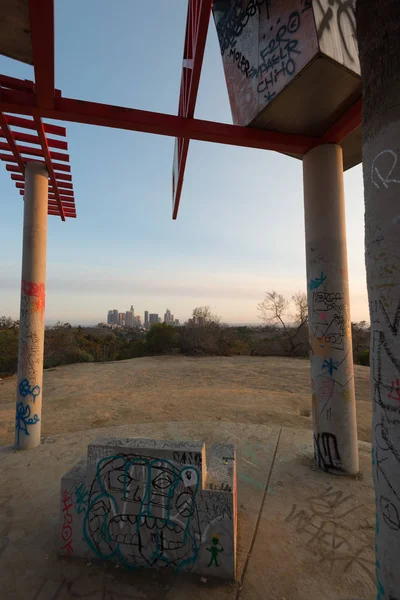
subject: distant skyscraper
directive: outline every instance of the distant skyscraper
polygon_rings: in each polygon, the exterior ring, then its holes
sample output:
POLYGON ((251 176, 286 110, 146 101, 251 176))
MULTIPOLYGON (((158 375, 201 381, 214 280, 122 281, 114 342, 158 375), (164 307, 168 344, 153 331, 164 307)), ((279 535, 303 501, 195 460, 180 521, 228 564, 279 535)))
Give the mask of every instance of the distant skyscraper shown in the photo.
POLYGON ((159 322, 159 319, 158 314, 152 313, 150 313, 149 318, 149 322, 151 325, 159 322))
POLYGON ((117 309, 112 310, 113 316, 112 320, 113 324, 118 325, 118 322, 119 314, 117 309))
POLYGON ((149 313, 150 312, 146 311, 144 313, 144 321, 145 327, 149 322, 149 313))
POLYGON ((126 313, 119 313, 118 316, 118 325, 122 326, 126 325, 125 324, 126 313))
POLYGON ((172 319, 171 318, 171 313, 170 309, 167 308, 167 309, 164 316, 164 322, 166 323, 170 323, 172 319))
POLYGON ((108 311, 107 320, 107 324, 113 324, 113 311, 111 310, 108 311))
POLYGON ((134 313, 133 314, 134 316, 135 313, 133 305, 131 305, 130 310, 130 312, 134 313))
POLYGON ((125 315, 125 321, 126 327, 134 327, 135 323, 134 314, 132 311, 127 311, 125 315))
POLYGON ((135 318, 136 327, 140 328, 142 326, 141 322, 141 318, 138 314, 135 318))

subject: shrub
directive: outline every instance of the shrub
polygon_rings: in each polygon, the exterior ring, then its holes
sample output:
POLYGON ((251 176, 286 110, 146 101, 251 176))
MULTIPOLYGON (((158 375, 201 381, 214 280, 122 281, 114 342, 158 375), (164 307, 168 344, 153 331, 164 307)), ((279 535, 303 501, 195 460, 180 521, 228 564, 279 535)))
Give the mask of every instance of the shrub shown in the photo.
POLYGON ((358 355, 358 363, 363 366, 370 366, 370 350, 368 349, 363 349, 365 350, 361 350, 358 355))
POLYGON ((177 339, 175 327, 165 323, 153 324, 146 336, 146 348, 149 353, 154 354, 171 352, 176 345, 177 339))

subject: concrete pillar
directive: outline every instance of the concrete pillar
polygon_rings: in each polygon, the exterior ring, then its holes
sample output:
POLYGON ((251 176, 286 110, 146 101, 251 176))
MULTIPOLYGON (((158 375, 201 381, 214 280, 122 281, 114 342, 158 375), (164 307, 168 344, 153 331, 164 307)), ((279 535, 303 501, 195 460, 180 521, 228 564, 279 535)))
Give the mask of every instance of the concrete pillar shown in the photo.
POLYGON ((336 473, 356 474, 359 468, 358 457, 353 364, 349 299, 342 152, 341 148, 333 143, 313 148, 303 159, 307 275, 307 285, 309 316, 309 328, 315 458, 319 467, 329 472, 336 473))
POLYGON ((32 448, 40 444, 43 365, 44 335, 45 294, 48 197, 48 172, 42 163, 30 162, 25 167, 25 183, 22 270, 18 368, 16 416, 16 447, 22 449, 32 448))

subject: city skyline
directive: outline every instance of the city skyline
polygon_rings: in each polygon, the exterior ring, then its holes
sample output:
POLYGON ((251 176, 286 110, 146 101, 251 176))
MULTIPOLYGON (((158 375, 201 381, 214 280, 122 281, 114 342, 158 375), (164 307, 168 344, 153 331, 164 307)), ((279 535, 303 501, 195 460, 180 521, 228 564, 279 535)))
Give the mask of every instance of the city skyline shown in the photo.
POLYGON ((165 323, 177 326, 180 325, 179 319, 175 319, 175 317, 171 312, 169 308, 167 308, 164 314, 164 318, 160 317, 158 313, 150 313, 147 309, 143 311, 143 320, 141 314, 135 314, 135 309, 133 305, 131 305, 129 310, 123 312, 119 312, 119 309, 108 309, 105 324, 114 327, 141 328, 149 329, 152 324, 165 323))

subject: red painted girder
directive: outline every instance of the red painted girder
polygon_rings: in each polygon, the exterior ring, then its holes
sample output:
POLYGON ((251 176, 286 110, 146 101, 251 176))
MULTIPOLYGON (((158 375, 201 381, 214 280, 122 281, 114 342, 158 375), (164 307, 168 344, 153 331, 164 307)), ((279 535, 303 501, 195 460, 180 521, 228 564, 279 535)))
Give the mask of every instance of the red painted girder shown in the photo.
MULTIPOLYGON (((34 130, 36 131, 36 127, 34 121, 31 119, 27 119, 19 117, 12 115, 4 115, 5 118, 8 124, 12 126, 17 126, 23 128, 34 130)), ((43 123, 44 129, 47 134, 57 135, 59 136, 66 137, 66 129, 67 128, 47 123, 43 123)))
POLYGON ((54 78, 54 0, 29 0, 29 6, 31 33, 33 60, 35 75, 35 86, 38 106, 41 108, 52 108, 54 104, 55 91, 54 78))
MULTIPOLYGON (((50 183, 49 190, 49 191, 57 195, 57 191, 64 196, 74 196, 74 191, 69 189, 61 189, 57 187, 57 189, 54 189, 52 185, 50 183)), ((15 184, 16 188, 19 189, 24 190, 25 186, 25 182, 23 181, 17 181, 15 184)))
MULTIPOLYGON (((186 28, 182 71, 178 115, 185 117, 193 118, 195 109, 201 72, 212 5, 212 0, 189 0, 186 28)), ((190 140, 177 136, 174 158, 177 162, 175 170, 175 161, 173 168, 173 219, 177 218, 190 140)))
MULTIPOLYGON (((15 141, 20 141, 40 145, 40 141, 38 136, 12 131, 12 134, 15 141)), ((68 150, 68 144, 64 141, 51 138, 47 138, 48 143, 49 147, 53 147, 64 150, 68 150)), ((0 137, 6 137, 5 134, 0 133, 0 137)))
POLYGON ((75 122, 169 136, 233 145, 263 149, 295 154, 303 154, 316 144, 317 138, 306 136, 267 131, 196 119, 188 119, 177 116, 85 101, 66 98, 55 99, 55 108, 38 110, 26 93, 0 89, 0 111, 30 115, 36 115, 40 113, 44 118, 75 122))
MULTIPOLYGON (((60 216, 58 211, 54 211, 49 209, 47 214, 49 215, 56 216, 60 216)), ((68 213, 66 216, 69 218, 76 218, 76 213, 68 213)))
MULTIPOLYGON (((73 203, 75 202, 73 197, 60 195, 60 199, 61 203, 66 202, 73 203)), ((48 198, 53 200, 57 200, 57 198, 56 194, 50 192, 49 191, 48 198)), ((25 190, 21 189, 19 191, 22 196, 24 195, 24 191, 25 190)))
POLYGON ((0 74, 0 85, 5 87, 9 87, 11 89, 23 91, 34 92, 35 88, 33 81, 19 79, 12 77, 6 75, 0 74))
POLYGON ((351 133, 362 124, 362 99, 360 98, 357 102, 350 107, 323 135, 321 143, 327 144, 328 143, 340 143, 351 133))
MULTIPOLYGON (((57 177, 58 186, 60 190, 61 193, 63 193, 67 190, 73 191, 73 185, 72 183, 68 183, 64 181, 60 181, 58 180, 59 178, 57 177)), ((12 174, 11 176, 11 180, 18 182, 22 182, 22 184, 25 180, 23 175, 19 174, 12 174)))
MULTIPOLYGON (((71 168, 68 164, 57 163, 53 163, 53 168, 57 171, 63 171, 70 172, 71 168)), ((10 163, 16 163, 16 160, 12 154, 6 154, 0 153, 0 160, 10 163)), ((45 164, 44 160, 29 159, 32 160, 45 164)), ((55 177, 59 177, 63 175, 57 172, 55 177)), ((20 168, 16 167, 18 171, 24 173, 24 170, 20 170, 20 168)), ((63 177, 71 177, 70 175, 66 175, 63 177)), ((12 165, 6 165, 6 169, 8 170, 7 167, 12 165)))
POLYGON ((50 153, 48 146, 46 136, 41 118, 39 117, 34 117, 34 118, 44 157, 46 166, 52 186, 55 192, 56 198, 59 208, 61 218, 64 222, 65 219, 57 182, 51 158, 52 158, 54 153, 50 153))
POLYGON ((17 146, 13 137, 12 132, 9 127, 2 113, 0 113, 0 125, 3 132, 4 136, 7 140, 7 144, 0 143, 0 145, 5 147, 0 149, 11 150, 12 154, 20 169, 24 172, 24 162, 22 156, 21 158, 20 150, 17 146))
MULTIPOLYGON (((17 146, 18 151, 23 154, 26 154, 43 158, 43 153, 41 149, 34 148, 27 146, 17 146)), ((57 152, 50 151, 50 157, 55 159, 64 161, 69 163, 69 155, 57 152)), ((0 150, 9 150, 10 148, 8 143, 0 142, 0 150)), ((24 160, 29 160, 25 158, 24 160)))

